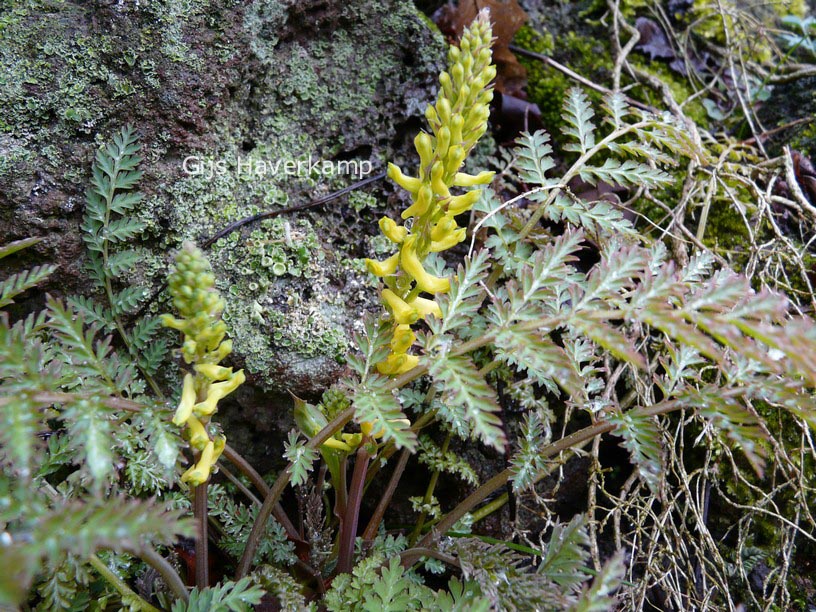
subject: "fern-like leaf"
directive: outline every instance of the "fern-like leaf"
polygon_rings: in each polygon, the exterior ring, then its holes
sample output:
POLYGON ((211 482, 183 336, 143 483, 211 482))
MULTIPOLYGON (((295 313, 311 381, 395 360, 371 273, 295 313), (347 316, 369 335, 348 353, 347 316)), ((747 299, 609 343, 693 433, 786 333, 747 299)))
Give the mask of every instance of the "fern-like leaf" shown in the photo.
POLYGON ((385 388, 386 378, 379 376, 372 376, 368 380, 366 385, 362 385, 355 389, 353 397, 353 403, 355 407, 355 420, 359 423, 368 422, 374 424, 374 431, 382 434, 384 441, 393 441, 398 448, 407 448, 414 452, 417 446, 416 434, 410 429, 410 423, 402 411, 398 400, 391 391, 385 388))
POLYGON ((547 185, 553 182, 545 174, 556 166, 552 156, 553 149, 550 143, 550 136, 546 131, 540 130, 532 134, 523 132, 520 138, 516 141, 517 147, 515 151, 516 157, 515 166, 519 173, 519 178, 527 184, 540 185, 547 185))
POLYGON ((629 451, 632 462, 636 467, 641 478, 647 485, 654 495, 658 496, 660 492, 660 485, 664 471, 662 457, 661 434, 653 417, 645 416, 629 411, 625 412, 614 412, 606 416, 608 421, 616 426, 615 433, 623 438, 622 446, 629 451))
POLYGON ((180 600, 174 601, 171 612, 252 612, 253 606, 259 604, 264 594, 264 590, 260 586, 254 585, 249 577, 245 577, 236 583, 231 581, 216 586, 203 589, 194 588, 189 595, 189 600, 185 602, 180 600))
POLYGON ((556 524, 547 546, 545 555, 537 571, 562 586, 574 587, 584 581, 589 575, 587 568, 589 539, 584 522, 583 516, 577 515, 567 524, 556 524))
POLYGON ((564 130, 564 134, 573 138, 579 142, 571 143, 564 146, 564 150, 586 153, 595 146, 595 127, 591 121, 594 113, 587 96, 580 88, 571 88, 568 92, 564 104, 564 110, 562 117, 568 125, 564 130))
POLYGON ((464 356, 455 356, 433 355, 429 367, 429 372, 442 391, 444 402, 464 406, 466 417, 474 436, 478 437, 486 444, 504 453, 506 436, 501 426, 501 422, 496 413, 500 410, 493 391, 469 359, 464 356))
POLYGON ((283 455, 291 464, 289 471, 293 486, 297 486, 305 483, 315 461, 317 460, 318 452, 313 449, 308 448, 304 442, 300 440, 297 432, 293 430, 288 433, 288 441, 284 443, 285 450, 283 455))
POLYGON ((13 275, 6 279, 0 282, 0 308, 4 308, 10 304, 14 303, 14 298, 18 296, 29 289, 34 287, 45 279, 56 270, 56 266, 50 265, 41 265, 13 275))

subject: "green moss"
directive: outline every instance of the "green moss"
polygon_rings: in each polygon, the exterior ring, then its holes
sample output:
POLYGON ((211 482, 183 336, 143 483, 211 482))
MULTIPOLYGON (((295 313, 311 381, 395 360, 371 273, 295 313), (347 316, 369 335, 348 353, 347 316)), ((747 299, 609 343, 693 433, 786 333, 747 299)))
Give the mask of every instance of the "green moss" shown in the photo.
MULTIPOLYGON (((527 25, 519 30, 513 42, 522 48, 549 56, 555 55, 559 62, 579 73, 601 82, 604 74, 612 68, 608 47, 603 39, 583 36, 573 31, 569 31, 557 37, 548 32, 537 32, 527 25)), ((563 121, 561 117, 564 98, 567 90, 577 85, 562 73, 535 59, 520 57, 519 61, 527 70, 527 88, 528 99, 537 104, 541 112, 542 122, 546 129, 556 138, 560 134, 563 121)), ((589 95, 597 103, 601 97, 590 90, 589 95)))

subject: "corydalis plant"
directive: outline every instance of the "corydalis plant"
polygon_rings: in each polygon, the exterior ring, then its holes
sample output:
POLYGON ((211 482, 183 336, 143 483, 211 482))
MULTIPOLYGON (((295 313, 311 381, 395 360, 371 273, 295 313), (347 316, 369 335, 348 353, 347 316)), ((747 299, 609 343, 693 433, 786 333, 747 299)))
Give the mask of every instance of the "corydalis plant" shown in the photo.
POLYGON ((217 403, 245 381, 243 370, 236 371, 218 364, 232 351, 232 341, 225 339, 227 325, 220 319, 225 303, 214 287, 214 279, 209 263, 200 250, 191 243, 185 242, 169 278, 169 290, 181 318, 163 315, 162 323, 185 334, 181 353, 186 364, 193 364, 193 371, 185 374, 180 402, 173 419, 174 425, 186 426, 190 445, 200 453, 197 463, 184 473, 182 480, 196 486, 206 482, 213 466, 224 449, 226 441, 223 435, 211 437, 206 428, 210 419, 217 409, 217 403))
POLYGON ((482 172, 477 177, 459 172, 469 152, 486 130, 492 91, 488 85, 497 73, 491 62, 492 31, 487 11, 482 11, 462 36, 459 48, 451 47, 449 53, 449 71, 440 74, 441 88, 435 105, 428 105, 425 114, 433 134, 420 132, 414 142, 420 161, 417 177, 406 176, 395 164, 389 164, 388 176, 412 195, 412 205, 401 214, 407 224, 401 226, 387 216, 378 223, 384 235, 399 247, 398 251, 383 262, 366 260, 367 268, 385 282, 381 297, 393 323, 390 355, 376 366, 380 373, 391 375, 407 372, 418 364, 418 356, 407 353, 417 339, 410 325, 431 314, 441 317, 439 306, 434 299, 422 297, 423 293, 433 296, 450 291, 448 278, 431 275, 422 264, 429 254, 446 250, 465 240, 467 229, 458 227, 455 217, 469 210, 479 198, 480 190, 476 189, 459 195, 452 195, 451 188, 488 184, 493 176, 493 172, 482 172))

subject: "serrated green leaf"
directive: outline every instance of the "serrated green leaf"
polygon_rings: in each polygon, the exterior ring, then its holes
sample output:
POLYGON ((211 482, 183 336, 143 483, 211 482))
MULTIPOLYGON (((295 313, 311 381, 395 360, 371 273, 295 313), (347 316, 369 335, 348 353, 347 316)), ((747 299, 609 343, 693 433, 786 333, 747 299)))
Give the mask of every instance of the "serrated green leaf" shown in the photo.
POLYGON ((34 287, 45 279, 56 270, 56 266, 50 265, 40 265, 11 276, 0 282, 0 309, 15 302, 13 298, 34 287))
POLYGON ((627 412, 613 412, 606 415, 606 419, 616 426, 614 432, 623 438, 621 445, 629 451, 632 462, 636 467, 641 478, 647 485, 653 494, 657 496, 660 494, 660 483, 663 478, 664 470, 662 456, 661 434, 653 417, 645 416, 627 410, 627 412))
POLYGON ((564 103, 564 110, 562 117, 568 125, 563 129, 564 134, 578 140, 577 144, 570 143, 564 146, 564 150, 585 153, 595 146, 594 126, 591 120, 594 115, 594 112, 585 93, 580 88, 571 88, 567 93, 564 103))
POLYGON ((79 443, 84 463, 95 487, 99 488, 105 483, 113 468, 113 456, 111 451, 113 444, 111 433, 110 412, 101 402, 83 398, 74 402, 63 412, 71 437, 79 443))
POLYGON ((430 359, 429 372, 443 393, 443 401, 447 403, 462 406, 474 436, 478 437, 487 445, 492 446, 500 452, 505 452, 506 436, 497 415, 500 409, 493 391, 469 359, 465 356, 451 356, 435 355, 430 359))
POLYGON ((588 553, 589 541, 582 515, 577 515, 567 524, 555 524, 544 557, 537 571, 562 586, 573 587, 583 582, 589 575, 586 566, 589 557, 588 553))
POLYGON ((521 137, 517 139, 515 153, 516 157, 515 166, 519 173, 519 178, 526 183, 536 185, 547 185, 553 182, 545 174, 556 166, 552 156, 553 149, 550 143, 550 136, 545 130, 540 130, 532 134, 522 132, 521 137))
POLYGON ((410 423, 402 411, 398 400, 391 391, 383 388, 386 379, 378 376, 369 379, 368 385, 359 387, 355 390, 352 401, 355 408, 355 421, 359 423, 367 422, 373 424, 373 432, 382 434, 383 441, 393 441, 398 448, 407 448, 414 452, 417 445, 416 435, 410 428, 410 423))

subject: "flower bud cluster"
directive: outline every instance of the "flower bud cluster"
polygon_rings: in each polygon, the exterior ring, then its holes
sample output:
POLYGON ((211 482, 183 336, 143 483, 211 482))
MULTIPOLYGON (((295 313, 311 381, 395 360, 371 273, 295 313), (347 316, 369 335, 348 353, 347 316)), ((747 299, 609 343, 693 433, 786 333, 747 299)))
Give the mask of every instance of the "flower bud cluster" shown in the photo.
POLYGON ((206 428, 210 419, 217 410, 217 403, 245 381, 243 370, 236 371, 217 364, 232 351, 232 341, 225 338, 227 328, 221 317, 225 304, 213 285, 215 280, 208 262, 201 251, 190 242, 185 242, 176 258, 174 267, 169 277, 169 290, 180 318, 166 314, 161 317, 163 325, 181 331, 183 335, 182 355, 185 363, 193 365, 193 371, 185 373, 180 401, 172 422, 179 426, 186 426, 186 434, 192 447, 199 453, 196 464, 190 467, 182 476, 182 481, 197 486, 206 482, 226 443, 225 436, 211 437, 206 428))
POLYGON ((394 324, 390 355, 376 366, 381 374, 394 375, 406 372, 417 365, 418 357, 408 353, 416 339, 411 325, 429 315, 441 317, 440 307, 432 296, 447 292, 450 287, 448 278, 431 274, 423 267, 427 254, 446 250, 465 240, 467 230, 458 226, 456 216, 468 211, 479 199, 480 189, 475 189, 457 194, 450 192, 456 188, 467 188, 490 183, 494 173, 485 171, 475 176, 459 172, 467 156, 486 129, 493 92, 489 84, 495 77, 497 69, 491 63, 492 32, 488 13, 484 9, 463 33, 459 47, 451 47, 448 54, 449 70, 440 74, 440 89, 436 103, 427 107, 425 114, 432 133, 421 132, 413 141, 421 162, 417 177, 406 176, 395 164, 389 164, 388 176, 412 195, 412 205, 400 214, 406 225, 401 225, 386 216, 380 222, 381 232, 399 248, 394 255, 383 261, 365 260, 369 271, 383 279, 382 301, 394 324))

